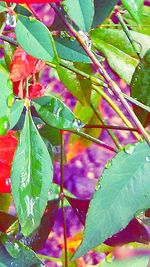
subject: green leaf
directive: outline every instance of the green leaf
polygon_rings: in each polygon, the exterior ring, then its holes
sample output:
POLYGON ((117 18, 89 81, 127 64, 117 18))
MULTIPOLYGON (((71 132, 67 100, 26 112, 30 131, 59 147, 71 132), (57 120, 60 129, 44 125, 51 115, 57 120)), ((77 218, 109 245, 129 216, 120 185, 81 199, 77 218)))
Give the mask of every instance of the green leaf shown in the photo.
MULTIPOLYGON (((74 113, 83 123, 88 124, 99 124, 99 120, 90 106, 83 106, 81 103, 77 102, 74 111, 74 113)), ((85 148, 91 145, 91 141, 89 141, 84 138, 77 135, 71 134, 69 139, 69 143, 71 146, 77 143, 78 142, 84 146, 85 148)), ((83 128, 82 131, 96 138, 100 137, 101 129, 92 128, 86 129, 88 128, 83 128)), ((100 101, 100 96, 94 91, 92 91, 91 100, 92 104, 97 107, 100 101)))
POLYGON ((0 13, 1 13, 7 10, 6 6, 4 2, 0 1, 0 13))
MULTIPOLYGON (((132 97, 136 99, 146 105, 150 107, 150 93, 149 95, 150 89, 150 49, 149 49, 136 68, 132 78, 131 85, 131 93, 132 97)), ((134 106, 134 111, 136 115, 137 115, 139 119, 144 125, 148 125, 150 121, 150 113, 145 111, 144 111, 139 107, 134 106)))
POLYGON ((108 17, 114 6, 117 4, 118 0, 94 0, 95 11, 94 20, 93 18, 93 23, 92 27, 94 28, 103 22, 106 17, 108 17))
POLYGON ((0 194, 0 211, 2 211, 7 212, 9 209, 11 202, 12 199, 11 194, 6 194, 2 193, 4 194, 0 194))
POLYGON ((14 47, 7 42, 4 41, 4 57, 7 68, 10 69, 10 67, 13 57, 15 49, 14 47))
MULTIPOLYGON (((84 80, 82 76, 78 75, 72 71, 69 70, 59 65, 58 64, 57 69, 58 75, 61 81, 65 86, 77 100, 79 100, 83 105, 87 105, 87 102, 89 102, 89 100, 91 92, 91 85, 92 87, 91 81, 90 81, 87 79, 84 80)), ((80 68, 77 68, 84 71, 88 70, 86 71, 91 72, 91 71, 88 65, 83 63, 82 66, 78 62, 78 65, 80 65, 80 68)), ((70 62, 71 66, 73 65, 70 62)))
POLYGON ((37 228, 39 224, 47 203, 48 197, 48 192, 51 186, 53 175, 53 169, 51 160, 48 152, 43 141, 38 132, 34 124, 30 114, 29 115, 27 111, 26 115, 24 127, 21 133, 20 138, 19 144, 16 151, 13 162, 12 167, 11 175, 12 187, 13 198, 15 202, 16 208, 18 215, 19 221, 21 225, 21 230, 24 235, 27 236, 33 232, 37 228))
POLYGON ((97 191, 95 192, 89 208, 88 213, 83 241, 81 245, 76 252, 74 258, 78 258, 87 252, 88 250, 93 248, 103 242, 114 234, 126 227, 126 226, 135 215, 138 212, 149 208, 150 204, 150 149, 148 145, 144 142, 145 143, 138 143, 135 145, 128 145, 125 150, 118 153, 105 169, 97 187, 97 191), (95 222, 99 222, 96 225, 95 222))
POLYGON ((141 17, 141 22, 140 27, 138 27, 136 21, 135 23, 135 19, 134 21, 129 14, 129 13, 126 12, 123 16, 125 21, 127 22, 129 27, 133 30, 144 34, 150 35, 150 15, 149 17, 150 11, 150 7, 148 6, 143 6, 143 13, 141 17))
POLYGON ((30 55, 36 58, 47 61, 52 61, 54 57, 53 47, 52 40, 52 36, 46 26, 37 20, 35 19, 31 19, 23 16, 19 16, 15 31, 17 39, 18 42, 25 51, 30 55))
POLYGON ((26 246, 22 244, 22 243, 7 236, 8 235, 1 234, 0 253, 0 264, 5 264, 5 266, 13 266, 17 267, 24 266, 28 267, 35 266, 40 267, 44 266, 44 265, 35 253, 30 249, 26 246))
POLYGON ((76 24, 80 29, 86 32, 88 32, 90 29, 93 21, 94 11, 94 0, 78 0, 74 1, 70 0, 64 0, 63 4, 65 8, 66 11, 70 17, 76 24))
POLYGON ((14 128, 18 122, 21 116, 24 106, 24 101, 20 100, 18 101, 16 100, 15 104, 11 107, 10 111, 9 120, 10 125, 10 129, 14 128))
POLYGON ((123 5, 127 10, 136 22, 139 24, 141 23, 141 19, 143 4, 144 1, 142 0, 122 0, 122 3, 123 5))
MULTIPOLYGON (((111 68, 123 79, 129 84, 130 84, 132 77, 133 74, 138 63, 137 56, 132 47, 128 39, 123 31, 115 29, 116 30, 110 29, 97 29, 92 31, 91 32, 91 38, 93 42, 93 46, 101 52, 106 57, 111 68)), ((141 45, 142 49, 141 56, 143 56, 146 52, 149 47, 150 49, 150 37, 146 35, 137 32, 131 31, 130 32, 130 33, 133 39, 134 40, 141 45)))
POLYGON ((0 117, 2 117, 6 115, 9 109, 7 103, 8 96, 12 93, 12 84, 9 78, 9 74, 7 72, 2 66, 1 64, 0 67, 0 102, 1 100, 0 107, 0 117))
POLYGON ((76 40, 72 39, 68 37, 61 38, 57 37, 54 38, 55 42, 56 49, 60 58, 70 61, 75 62, 80 62, 91 63, 91 61, 89 57, 88 57, 83 49, 76 40))
POLYGON ((57 146, 61 144, 60 130, 57 129, 47 125, 46 125, 40 129, 39 130, 41 136, 46 139, 50 141, 53 146, 57 146))
POLYGON ((136 257, 130 258, 126 260, 114 261, 112 263, 105 261, 103 262, 99 265, 97 266, 102 267, 146 267, 148 264, 149 258, 147 256, 143 256, 141 257, 136 257))
POLYGON ((62 101, 57 98, 53 96, 45 96, 45 97, 34 99, 34 100, 33 104, 40 117, 49 125, 56 128, 61 129, 67 130, 68 129, 78 129, 82 127, 83 126, 82 122, 75 118, 74 114, 71 111, 62 101))

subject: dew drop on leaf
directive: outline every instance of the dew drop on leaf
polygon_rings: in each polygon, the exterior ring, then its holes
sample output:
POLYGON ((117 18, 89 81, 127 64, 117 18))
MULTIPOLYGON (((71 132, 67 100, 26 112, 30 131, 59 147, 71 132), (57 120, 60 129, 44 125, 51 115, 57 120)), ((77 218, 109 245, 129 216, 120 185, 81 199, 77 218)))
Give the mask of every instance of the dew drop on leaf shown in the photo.
POLYGON ((7 99, 7 104, 9 108, 11 108, 14 102, 14 95, 12 94, 10 94, 7 99))
POLYGON ((13 85, 12 81, 9 79, 8 78, 7 83, 8 88, 12 89, 13 85))
POLYGON ((30 15, 29 19, 31 22, 35 22, 36 20, 36 18, 31 16, 30 15))
POLYGON ((108 161, 105 166, 106 169, 109 169, 111 167, 112 163, 112 161, 108 161))
POLYGON ((131 144, 127 145, 124 149, 127 154, 132 154, 134 152, 135 148, 135 146, 133 145, 129 145, 131 144))
POLYGON ((150 164, 150 156, 147 156, 146 158, 146 162, 149 162, 150 164))

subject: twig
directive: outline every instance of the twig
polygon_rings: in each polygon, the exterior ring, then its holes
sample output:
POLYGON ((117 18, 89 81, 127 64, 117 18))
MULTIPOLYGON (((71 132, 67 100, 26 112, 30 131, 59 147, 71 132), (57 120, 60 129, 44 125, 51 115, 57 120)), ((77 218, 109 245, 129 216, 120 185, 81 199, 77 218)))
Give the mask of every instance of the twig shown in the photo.
POLYGON ((63 22, 71 34, 73 36, 74 36, 79 43, 82 47, 93 63, 95 67, 99 70, 105 79, 108 84, 108 85, 113 92, 116 96, 116 97, 120 99, 121 102, 130 115, 135 124, 139 130, 139 131, 143 136, 149 145, 150 145, 150 137, 139 120, 128 103, 124 97, 121 93, 121 91, 117 84, 113 81, 107 72, 102 65, 95 56, 92 52, 88 47, 80 35, 66 20, 60 12, 55 4, 50 4, 51 8, 52 7, 59 17, 63 22))
POLYGON ((62 211, 63 225, 64 241, 64 245, 65 261, 65 267, 68 267, 68 260, 67 245, 67 241, 66 224, 66 218, 64 204, 64 142, 63 133, 64 132, 60 131, 61 141, 61 178, 60 193, 61 205, 62 211))

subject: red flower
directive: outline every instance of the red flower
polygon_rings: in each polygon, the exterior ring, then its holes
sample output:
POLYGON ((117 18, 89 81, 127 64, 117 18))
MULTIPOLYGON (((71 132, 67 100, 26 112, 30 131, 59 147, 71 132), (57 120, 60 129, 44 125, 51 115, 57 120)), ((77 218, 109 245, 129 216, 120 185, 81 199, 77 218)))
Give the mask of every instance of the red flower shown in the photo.
POLYGON ((0 193, 10 193, 11 188, 10 179, 10 174, 11 166, 15 150, 16 150, 17 144, 18 143, 16 138, 15 138, 13 133, 11 130, 7 135, 3 136, 0 136, 0 193))
MULTIPOLYGON (((21 98, 25 98, 26 94, 26 89, 25 91, 26 83, 26 78, 29 77, 35 76, 35 74, 41 70, 44 66, 45 64, 44 62, 33 57, 29 55, 20 47, 18 47, 15 52, 11 65, 10 70, 10 78, 13 83, 13 88, 14 94, 20 97, 21 98)), ((30 85, 28 89, 29 91, 29 98, 31 99, 33 98, 42 96, 46 90, 46 87, 41 85, 38 83, 39 84, 30 85)))

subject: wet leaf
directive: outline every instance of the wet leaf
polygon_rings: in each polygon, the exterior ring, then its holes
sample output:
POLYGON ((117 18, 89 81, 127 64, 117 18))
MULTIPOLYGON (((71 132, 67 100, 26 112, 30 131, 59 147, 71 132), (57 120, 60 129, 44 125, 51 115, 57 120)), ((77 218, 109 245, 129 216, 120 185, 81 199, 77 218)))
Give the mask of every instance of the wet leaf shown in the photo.
POLYGON ((55 37, 54 40, 55 40, 55 44, 59 57, 65 60, 67 60, 73 62, 80 62, 91 63, 91 61, 89 57, 87 55, 83 49, 75 39, 72 39, 68 37, 59 38, 61 37, 55 37))
POLYGON ((108 17, 112 10, 115 5, 119 1, 115 0, 94 0, 95 12, 94 16, 93 23, 92 27, 94 28, 103 22, 103 20, 107 17, 108 17))
POLYGON ((71 111, 62 101, 57 98, 53 96, 45 96, 45 97, 34 99, 34 100, 33 104, 40 117, 49 125, 56 128, 61 129, 77 129, 82 128, 83 125, 81 121, 75 118, 74 114, 71 111))
POLYGON ((23 16, 19 16, 17 24, 15 29, 17 40, 18 42, 25 51, 30 55, 36 58, 51 62, 53 60, 54 56, 52 41, 52 36, 51 34, 48 30, 46 26, 37 20, 31 20, 28 18, 23 16))
POLYGON ((24 245, 20 242, 9 237, 7 235, 1 234, 0 253, 0 264, 4 264, 4 266, 13 266, 17 267, 24 266, 28 267, 35 266, 40 267, 44 266, 44 265, 35 253, 30 249, 24 245))
POLYGON ((9 110, 9 106, 8 108, 7 101, 8 97, 12 92, 12 84, 10 80, 9 81, 9 76, 8 72, 4 69, 2 65, 0 65, 0 101, 1 99, 0 108, 0 117, 6 116, 6 115, 9 110))
POLYGON ((76 252, 74 258, 78 258, 84 254, 90 249, 100 244, 113 235, 126 227, 126 226, 131 220, 137 212, 149 208, 150 202, 150 161, 148 160, 150 155, 150 149, 148 145, 144 142, 145 143, 137 143, 136 145, 128 146, 125 150, 118 153, 114 158, 111 163, 109 167, 105 169, 101 179, 100 180, 96 191, 93 196, 88 213, 83 241, 81 245, 76 252), (100 222, 96 224, 95 222, 100 222))
MULTIPOLYGON (((57 69, 58 75, 61 81, 65 86, 77 100, 79 100, 85 107, 89 101, 90 96, 91 92, 91 82, 87 79, 84 80, 82 76, 78 75, 71 71, 59 65, 58 64, 57 69)), ((89 71, 88 66, 84 66, 87 64, 81 65, 83 66, 78 65, 80 66, 80 70, 84 68, 84 72, 86 67, 87 67, 87 71, 89 71)), ((72 64, 71 65, 72 67, 72 64)))
MULTIPOLYGON (((132 78, 131 85, 131 93, 132 97, 136 99, 146 105, 150 107, 150 99, 149 95, 150 83, 150 49, 149 49, 136 68, 132 78)), ((150 123, 150 113, 142 110, 140 107, 134 106, 134 111, 137 116, 142 123, 146 126, 150 123)))
POLYGON ((52 229, 57 218, 59 205, 60 200, 59 199, 55 199, 55 200, 48 201, 48 203, 40 224, 39 226, 31 236, 24 238, 23 237, 20 241, 24 243, 26 245, 30 247, 35 251, 41 249, 46 241, 52 229))
POLYGON ((64 0, 63 4, 66 12, 67 12, 70 17, 76 24, 79 28, 80 29, 86 32, 88 32, 90 29, 92 24, 94 13, 94 0, 77 0, 73 2, 71 1, 73 0, 64 0))
POLYGON ((43 141, 38 132, 34 124, 30 114, 29 115, 27 111, 26 115, 24 127, 21 133, 20 138, 19 144, 16 151, 12 166, 11 176, 12 186, 12 190, 13 196, 17 211, 22 233, 26 236, 30 235, 38 226, 40 222, 45 209, 48 198, 48 191, 50 190, 53 176, 53 168, 51 160, 48 152, 43 141))
POLYGON ((14 47, 7 42, 4 42, 4 57, 7 68, 10 70, 10 66, 13 58, 14 52, 15 51, 14 47))
MULTIPOLYGON (((104 29, 98 29, 91 31, 91 35, 90 35, 93 42, 93 46, 101 52, 106 57, 111 68, 123 79, 129 84, 130 84, 132 77, 132 76, 139 61, 137 58, 136 54, 133 50, 131 45, 125 34, 122 30, 104 29)), ((149 36, 137 32, 131 31, 130 32, 130 33, 132 37, 135 41, 141 45, 142 49, 141 56, 145 54, 147 50, 150 46, 150 40, 149 36)), ((139 45, 137 43, 137 47, 141 50, 139 45)))
POLYGON ((142 0, 122 0, 122 3, 125 8, 130 14, 137 23, 140 24, 141 22, 142 9, 143 7, 144 1, 142 0))
POLYGON ((13 129, 15 127, 19 120, 23 111, 24 107, 24 101, 21 100, 17 101, 16 99, 16 101, 12 107, 11 106, 9 117, 10 129, 13 129))

